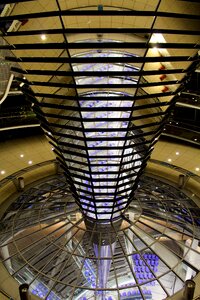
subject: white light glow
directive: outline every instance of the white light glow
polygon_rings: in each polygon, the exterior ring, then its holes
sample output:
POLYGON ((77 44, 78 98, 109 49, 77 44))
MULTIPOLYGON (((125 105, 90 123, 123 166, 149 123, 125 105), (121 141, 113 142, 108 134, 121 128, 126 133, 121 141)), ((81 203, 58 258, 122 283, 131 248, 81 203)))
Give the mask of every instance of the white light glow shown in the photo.
POLYGON ((162 34, 158 33, 154 33, 151 38, 150 42, 153 43, 166 43, 166 42, 162 34))
POLYGON ((45 41, 47 38, 45 34, 42 34, 41 36, 41 40, 45 41))
POLYGON ((5 174, 5 170, 3 170, 0 172, 2 176, 3 175, 5 174))
POLYGON ((30 159, 30 161, 28 161, 28 164, 31 165, 33 163, 30 159))

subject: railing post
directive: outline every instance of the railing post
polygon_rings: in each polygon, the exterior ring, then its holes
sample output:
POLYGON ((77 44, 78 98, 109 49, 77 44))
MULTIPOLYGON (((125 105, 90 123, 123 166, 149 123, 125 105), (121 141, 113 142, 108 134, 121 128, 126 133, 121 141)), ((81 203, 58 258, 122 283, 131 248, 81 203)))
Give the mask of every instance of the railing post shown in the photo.
POLYGON ((19 289, 20 299, 23 300, 30 300, 29 293, 28 288, 29 290, 29 285, 27 283, 23 283, 25 284, 21 284, 19 287, 19 289))
POLYGON ((195 285, 196 285, 194 281, 192 280, 186 280, 185 282, 185 286, 183 294, 184 300, 192 300, 194 295, 195 285))

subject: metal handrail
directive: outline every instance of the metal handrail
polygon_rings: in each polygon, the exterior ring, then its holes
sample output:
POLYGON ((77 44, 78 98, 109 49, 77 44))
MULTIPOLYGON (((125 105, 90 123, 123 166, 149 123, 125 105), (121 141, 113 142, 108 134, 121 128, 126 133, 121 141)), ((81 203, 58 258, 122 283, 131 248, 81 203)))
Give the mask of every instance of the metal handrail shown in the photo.
MULTIPOLYGON (((53 160, 44 161, 40 163, 35 164, 31 166, 29 166, 6 177, 0 181, 0 188, 4 186, 6 184, 11 180, 13 180, 21 176, 26 173, 30 172, 38 168, 39 167, 41 167, 52 164, 58 164, 58 161, 55 159, 51 159, 53 160)), ((169 168, 179 172, 180 173, 184 174, 184 175, 193 179, 199 183, 200 183, 200 176, 197 175, 192 172, 178 166, 154 159, 149 159, 149 162, 169 168)))
POLYGON ((10 300, 12 299, 15 300, 10 296, 6 293, 6 292, 1 289, 0 290, 0 295, 2 295, 8 299, 10 300))
POLYGON ((8 81, 5 92, 4 92, 3 96, 0 100, 0 105, 4 102, 7 97, 9 93, 12 82, 14 78, 14 74, 11 74, 8 81))
POLYGON ((200 176, 192 172, 178 166, 161 161, 154 159, 149 159, 149 162, 156 164, 172 169, 181 173, 188 177, 190 177, 200 183, 200 176))
POLYGON ((51 159, 53 160, 50 160, 35 164, 36 165, 29 166, 6 177, 0 181, 0 188, 2 187, 10 181, 15 179, 21 176, 26 173, 30 172, 38 168, 39 167, 41 167, 52 164, 56 164, 58 163, 56 159, 51 159))

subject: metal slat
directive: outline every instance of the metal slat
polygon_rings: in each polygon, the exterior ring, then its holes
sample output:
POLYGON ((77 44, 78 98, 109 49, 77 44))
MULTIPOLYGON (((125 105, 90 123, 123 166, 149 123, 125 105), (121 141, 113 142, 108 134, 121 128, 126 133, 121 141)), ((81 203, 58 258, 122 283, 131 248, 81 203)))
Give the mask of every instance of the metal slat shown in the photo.
MULTIPOLYGON (((130 94, 129 96, 125 95, 117 94, 117 96, 110 96, 109 94, 109 100, 118 101, 129 100, 133 100, 134 98, 134 101, 148 99, 148 98, 152 99, 153 98, 157 98, 174 95, 174 97, 177 93, 177 91, 169 91, 171 92, 166 92, 147 94, 147 93, 143 95, 138 95, 134 96, 130 94)), ((33 101, 35 102, 35 98, 34 97, 54 99, 69 100, 80 101, 82 100, 87 101, 92 98, 90 98, 82 95, 76 96, 68 96, 56 94, 41 93, 35 92, 37 93, 30 94, 30 91, 27 91, 23 86, 23 92, 24 90, 26 94, 34 99, 33 101)), ((108 97, 98 96, 95 95, 95 99, 97 100, 104 101, 108 101, 108 97)))
POLYGON ((14 20, 35 19, 44 18, 49 18, 62 16, 118 16, 128 16, 133 17, 131 16, 150 17, 158 17, 169 18, 195 20, 199 20, 199 15, 191 14, 186 14, 158 11, 151 11, 143 10, 139 11, 135 10, 64 10, 60 11, 48 11, 36 13, 19 14, 1 17, 0 23, 1 22, 2 22, 14 20))
MULTIPOLYGON (((98 63, 141 63, 146 62, 144 63, 157 62, 173 62, 186 61, 191 62, 195 61, 196 62, 200 61, 200 60, 195 57, 187 56, 180 56, 176 55, 178 56, 168 56, 146 57, 131 56, 127 57, 98 57, 98 63)), ((66 57, 5 57, 6 60, 14 62, 18 62, 22 63, 24 62, 39 63, 67 63, 65 64, 72 63, 96 63, 97 61, 97 57, 70 57, 72 58, 66 57)))
POLYGON ((49 70, 29 70, 27 69, 25 70, 14 67, 10 69, 14 72, 17 72, 26 75, 40 75, 57 76, 61 76, 72 77, 70 76, 79 77, 87 77, 87 76, 91 77, 92 76, 99 77, 106 76, 104 77, 117 76, 122 76, 126 77, 131 76, 135 77, 139 76, 160 75, 165 74, 169 74, 186 73, 187 71, 188 70, 180 69, 176 69, 146 70, 141 70, 143 71, 133 69, 132 71, 69 71, 49 70))
MULTIPOLYGON (((95 132, 102 132, 100 131, 109 132, 116 132, 114 131, 121 132, 132 131, 140 129, 147 128, 154 126, 157 126, 164 123, 163 121, 159 122, 153 122, 142 125, 133 125, 132 127, 124 128, 95 128, 95 132)), ((79 128, 75 126, 70 126, 62 124, 49 122, 47 123, 42 122, 42 126, 44 125, 57 128, 64 129, 71 131, 82 132, 83 130, 88 133, 89 132, 94 132, 94 129, 92 128, 79 128)))
POLYGON ((39 50, 58 49, 93 49, 147 49, 151 49, 156 47, 162 49, 200 49, 200 45, 193 43, 164 43, 130 42, 108 42, 104 41, 106 42, 92 42, 84 43, 86 42, 76 43, 33 43, 35 44, 26 43, 20 44, 20 43, 8 45, 0 45, 0 49, 5 50, 36 50, 41 49, 39 50))
POLYGON ((23 31, 19 31, 7 32, 3 34, 0 33, 0 36, 6 37, 13 36, 22 36, 47 34, 51 35, 56 34, 62 34, 63 32, 66 34, 79 34, 77 33, 86 34, 91 33, 96 34, 101 33, 113 33, 122 34, 120 33, 127 34, 140 34, 159 33, 163 34, 180 35, 200 35, 200 31, 198 28, 195 30, 172 29, 160 28, 155 28, 151 29, 147 28, 115 28, 105 28, 101 27, 103 28, 75 28, 53 29, 31 30, 23 31))
MULTIPOLYGON (((59 117, 60 119, 67 120, 77 121, 80 122, 80 118, 72 116, 68 116, 58 115, 50 113, 43 113, 43 118, 44 116, 52 118, 57 118, 59 117)), ((152 117, 163 116, 167 113, 165 112, 157 112, 159 113, 155 113, 147 114, 135 117, 131 117, 131 121, 138 120, 140 120, 144 118, 148 118, 152 117)), ((123 121, 121 122, 129 121, 129 118, 111 118, 110 116, 109 121, 110 122, 114 122, 123 121)), ((83 118, 83 121, 86 122, 97 122, 97 119, 95 118, 83 118)), ((105 118, 101 117, 102 118, 98 118, 98 122, 102 121, 106 121, 109 119, 105 118)), ((39 118, 42 117, 38 112, 38 116, 39 118)))
MULTIPOLYGON (((117 89, 126 88, 136 88, 135 80, 132 81, 134 82, 129 84, 127 83, 122 84, 124 83, 119 84, 109 83, 92 84, 81 84, 71 83, 51 82, 52 81, 47 82, 37 81, 33 81, 29 82, 29 85, 32 86, 54 87, 62 88, 83 89, 89 88, 93 89, 104 88, 113 88, 117 89)), ((179 80, 174 80, 162 82, 151 82, 139 83, 137 86, 140 88, 151 87, 167 85, 175 85, 184 83, 183 79, 179 80)), ((17 81, 24 82, 18 78, 16 78, 17 81)))
MULTIPOLYGON (((1 4, 6 4, 19 3, 19 1, 14 0, 1 0, 1 4)), ((22 2, 29 2, 34 0, 20 0, 20 2, 24 3, 22 2)))
MULTIPOLYGON (((40 109, 41 108, 52 108, 60 110, 70 111, 87 112, 106 111, 114 111, 119 112, 126 111, 130 111, 131 109, 132 108, 123 106, 123 108, 121 107, 81 107, 69 106, 60 104, 56 104, 52 103, 43 102, 39 104, 40 109)), ((164 106, 168 106, 172 103, 170 101, 166 101, 164 102, 160 102, 152 103, 148 104, 138 105, 134 107, 134 111, 137 110, 148 108, 155 108, 164 106)), ((108 96, 108 100, 109 102, 109 98, 108 96)))

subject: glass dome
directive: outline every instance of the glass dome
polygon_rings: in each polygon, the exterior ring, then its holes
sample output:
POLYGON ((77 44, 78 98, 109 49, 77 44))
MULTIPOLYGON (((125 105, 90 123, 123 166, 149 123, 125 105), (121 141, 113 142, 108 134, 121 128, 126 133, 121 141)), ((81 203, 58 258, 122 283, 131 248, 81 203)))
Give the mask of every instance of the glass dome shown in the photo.
POLYGON ((0 239, 1 243, 0 252, 2 261, 12 276, 16 278, 19 283, 29 283, 31 292, 37 295, 42 299, 52 300, 73 299, 81 300, 86 299, 136 299, 162 299, 173 294, 182 287, 186 279, 196 275, 199 270, 198 265, 199 259, 199 209, 191 199, 175 188, 156 179, 143 175, 134 199, 120 220, 114 222, 93 223, 84 218, 79 208, 72 197, 64 176, 59 175, 34 186, 21 194, 6 211, 1 221, 0 239))

